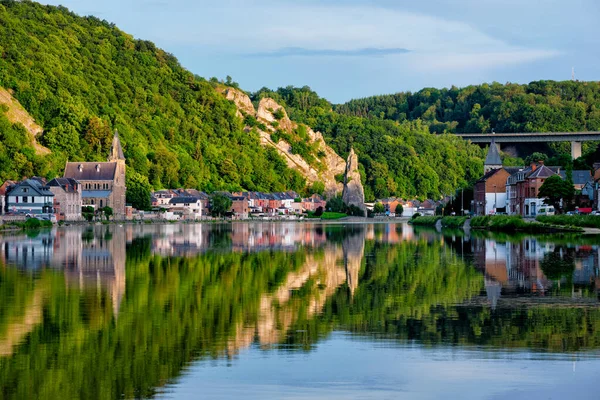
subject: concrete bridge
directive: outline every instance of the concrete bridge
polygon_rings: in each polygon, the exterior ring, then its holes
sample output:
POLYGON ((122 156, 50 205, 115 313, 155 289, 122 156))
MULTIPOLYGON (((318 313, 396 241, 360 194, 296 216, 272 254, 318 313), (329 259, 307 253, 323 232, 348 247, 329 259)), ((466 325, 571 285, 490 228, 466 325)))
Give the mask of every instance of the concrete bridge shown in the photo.
POLYGON ((585 141, 600 141, 600 132, 550 132, 546 133, 503 133, 481 134, 456 134, 466 140, 470 140, 471 142, 480 144, 485 143, 490 144, 493 138, 500 151, 501 144, 553 142, 571 142, 571 154, 573 159, 581 157, 581 143, 585 141))

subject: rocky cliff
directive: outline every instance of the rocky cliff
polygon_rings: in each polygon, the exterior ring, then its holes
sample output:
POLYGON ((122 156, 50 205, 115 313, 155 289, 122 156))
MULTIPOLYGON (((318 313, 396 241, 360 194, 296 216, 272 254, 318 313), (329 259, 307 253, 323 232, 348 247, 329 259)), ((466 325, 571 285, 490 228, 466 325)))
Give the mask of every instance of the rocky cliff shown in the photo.
POLYGON ((44 155, 50 153, 50 150, 38 143, 36 139, 43 131, 42 127, 39 126, 31 116, 16 99, 12 96, 11 92, 3 88, 0 88, 0 105, 5 106, 6 108, 5 115, 11 123, 18 123, 23 125, 29 134, 31 139, 32 144, 35 150, 37 155, 44 155))
POLYGON ((364 189, 361 182, 361 178, 358 169, 358 158, 353 149, 352 148, 347 160, 345 172, 344 184, 342 196, 343 201, 348 205, 353 205, 365 211, 364 198, 364 189))
POLYGON ((277 132, 281 131, 293 138, 297 138, 299 125, 290 120, 285 109, 271 98, 262 98, 256 110, 249 97, 241 91, 234 88, 226 87, 218 90, 237 106, 239 117, 253 116, 259 124, 254 127, 246 126, 247 132, 255 128, 260 136, 261 144, 275 148, 280 155, 286 160, 288 166, 300 172, 305 178, 308 185, 321 181, 325 186, 325 192, 327 197, 335 196, 343 191, 343 184, 336 181, 336 175, 343 175, 346 171, 346 162, 329 146, 325 142, 321 133, 313 131, 310 127, 304 125, 308 137, 307 146, 314 150, 315 160, 310 162, 298 154, 293 154, 292 145, 282 138, 277 138, 277 132), (274 136, 278 141, 273 140, 274 136))

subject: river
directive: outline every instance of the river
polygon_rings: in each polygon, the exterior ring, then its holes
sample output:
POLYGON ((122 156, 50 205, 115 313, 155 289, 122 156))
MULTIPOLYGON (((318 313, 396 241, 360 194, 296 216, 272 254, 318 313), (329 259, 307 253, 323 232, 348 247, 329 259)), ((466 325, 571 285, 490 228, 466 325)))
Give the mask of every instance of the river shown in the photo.
POLYGON ((102 399, 133 398, 190 399, 204 398, 285 399, 327 398, 332 399, 532 399, 598 399, 595 382, 600 374, 600 238, 569 236, 493 235, 487 232, 439 231, 402 224, 237 223, 229 224, 104 225, 89 227, 61 227, 50 230, 0 236, 0 399, 102 399))

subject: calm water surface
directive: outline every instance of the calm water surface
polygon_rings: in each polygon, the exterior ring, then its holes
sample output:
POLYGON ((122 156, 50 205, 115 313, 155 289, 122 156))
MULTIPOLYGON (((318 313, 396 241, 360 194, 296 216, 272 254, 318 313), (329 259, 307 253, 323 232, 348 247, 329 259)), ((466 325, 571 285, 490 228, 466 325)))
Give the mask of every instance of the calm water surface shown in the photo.
POLYGON ((348 225, 241 223, 226 225, 159 225, 68 227, 35 233, 0 236, 0 398, 31 399, 201 398, 290 399, 326 398, 337 399, 455 399, 597 399, 600 374, 600 305, 599 298, 600 238, 495 236, 484 233, 440 232, 400 224, 348 225))

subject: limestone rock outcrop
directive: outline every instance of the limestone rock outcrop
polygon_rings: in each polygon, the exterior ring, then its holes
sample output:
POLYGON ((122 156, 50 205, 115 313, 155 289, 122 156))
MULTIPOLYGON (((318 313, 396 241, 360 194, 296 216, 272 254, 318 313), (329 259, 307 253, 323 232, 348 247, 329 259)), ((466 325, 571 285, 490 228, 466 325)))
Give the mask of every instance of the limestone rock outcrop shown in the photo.
MULTIPOLYGON (((311 144, 316 144, 317 152, 322 155, 318 159, 318 165, 310 164, 298 154, 292 154, 291 144, 281 139, 275 143, 270 135, 279 129, 291 135, 295 135, 298 124, 290 120, 285 109, 274 100, 270 98, 262 98, 256 111, 249 97, 241 91, 234 88, 225 88, 218 90, 237 106, 239 116, 248 115, 254 116, 264 129, 256 127, 260 137, 261 145, 275 148, 287 163, 288 167, 296 170, 302 174, 309 185, 318 182, 323 182, 325 186, 325 195, 329 198, 341 193, 343 189, 343 184, 336 181, 336 175, 344 174, 346 170, 346 162, 329 146, 325 142, 321 133, 313 131, 310 127, 306 126, 306 132, 311 144), (275 118, 280 112, 284 116, 280 118, 275 118)), ((246 127, 247 131, 251 131, 252 127, 246 127)))
POLYGON ((364 198, 364 189, 361 182, 360 174, 358 168, 358 158, 353 149, 352 148, 347 159, 342 197, 343 201, 348 205, 353 205, 365 211, 364 198))

